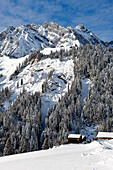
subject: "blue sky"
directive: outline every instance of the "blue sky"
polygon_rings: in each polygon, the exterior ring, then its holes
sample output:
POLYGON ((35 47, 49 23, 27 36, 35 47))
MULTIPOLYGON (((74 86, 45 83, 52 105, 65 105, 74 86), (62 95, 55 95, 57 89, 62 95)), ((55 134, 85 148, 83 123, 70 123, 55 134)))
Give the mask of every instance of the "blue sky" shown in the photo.
POLYGON ((113 0, 0 0, 0 31, 9 26, 10 25, 17 26, 30 23, 33 23, 37 25, 43 24, 45 22, 50 22, 52 21, 57 23, 60 25, 65 27, 70 26, 74 28, 76 26, 80 24, 82 24, 87 28, 93 32, 100 38, 105 41, 109 41, 113 40, 113 0))

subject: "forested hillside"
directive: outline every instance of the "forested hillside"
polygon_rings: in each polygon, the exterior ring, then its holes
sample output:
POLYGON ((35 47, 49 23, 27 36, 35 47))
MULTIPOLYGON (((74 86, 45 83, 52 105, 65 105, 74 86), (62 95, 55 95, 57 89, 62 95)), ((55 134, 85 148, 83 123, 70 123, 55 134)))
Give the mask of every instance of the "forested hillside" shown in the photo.
POLYGON ((24 89, 23 91, 20 95, 8 110, 2 113, 1 111, 0 114, 0 155, 8 155, 17 153, 21 153, 31 151, 38 150, 41 148, 40 139, 41 134, 42 130, 42 121, 41 106, 40 93, 30 94, 26 93, 26 92, 24 89))
POLYGON ((56 107, 49 109, 46 120, 46 126, 44 134, 43 132, 44 138, 43 148, 48 148, 59 143, 66 143, 69 132, 73 131, 76 133, 80 132, 80 129, 83 124, 87 124, 91 126, 93 123, 98 126, 98 130, 103 131, 113 131, 113 50, 109 48, 103 48, 100 46, 85 45, 87 46, 80 47, 78 50, 73 49, 70 54, 73 56, 74 66, 74 74, 75 78, 72 84, 72 87, 68 91, 65 96, 64 95, 55 106, 56 107), (82 86, 81 88, 81 80, 84 76, 90 79, 93 85, 90 88, 88 97, 84 101, 83 107, 80 101, 81 93, 82 86))
MULTIPOLYGON (((73 76, 73 78, 68 76, 68 78, 63 74, 58 74, 54 73, 56 68, 54 69, 50 69, 48 76, 42 84, 41 93, 37 92, 32 94, 27 92, 23 87, 23 90, 17 98, 8 109, 3 112, 1 109, 0 116, 0 155, 7 155, 11 154, 37 150, 42 149, 47 149, 56 145, 67 142, 67 137, 70 132, 79 133, 81 130, 82 125, 86 125, 90 126, 93 124, 98 127, 98 130, 103 131, 113 131, 113 49, 99 46, 95 45, 95 46, 87 44, 87 45, 79 47, 80 48, 72 47, 69 51, 63 50, 52 52, 48 55, 42 54, 35 55, 35 59, 40 56, 40 60, 42 65, 46 59, 50 58, 51 63, 58 59, 61 66, 61 62, 67 61, 72 59, 74 66, 71 73, 73 76), (57 103, 53 105, 47 110, 46 108, 44 115, 48 115, 46 117, 42 116, 42 109, 44 106, 44 100, 43 105, 41 100, 48 94, 56 95, 60 91, 58 91, 62 86, 67 87, 67 91, 63 92, 57 103), (89 91, 88 96, 82 101, 83 94, 82 93, 84 90, 82 86, 82 82, 86 77, 91 81, 91 85, 89 91), (45 121, 45 124, 41 123, 45 121), (69 81, 72 80, 72 83, 69 81)), ((10 89, 6 88, 0 92, 0 96, 2 96, 1 103, 9 99, 11 95, 10 89)), ((30 63, 33 63, 34 58, 31 58, 30 63)), ((51 67, 48 64, 47 67, 51 67)), ((21 73, 21 67, 19 71, 21 73)), ((15 78, 13 75, 13 79, 15 78)))

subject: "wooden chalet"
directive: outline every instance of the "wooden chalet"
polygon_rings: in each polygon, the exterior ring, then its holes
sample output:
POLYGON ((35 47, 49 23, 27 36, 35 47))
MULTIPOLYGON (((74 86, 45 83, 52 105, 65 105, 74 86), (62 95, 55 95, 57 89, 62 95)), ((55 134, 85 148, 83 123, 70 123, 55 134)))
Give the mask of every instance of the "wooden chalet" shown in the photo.
POLYGON ((98 140, 109 140, 113 139, 113 132, 99 132, 96 138, 98 140))
POLYGON ((82 141, 82 135, 80 134, 70 134, 68 137, 68 143, 81 143, 82 141))

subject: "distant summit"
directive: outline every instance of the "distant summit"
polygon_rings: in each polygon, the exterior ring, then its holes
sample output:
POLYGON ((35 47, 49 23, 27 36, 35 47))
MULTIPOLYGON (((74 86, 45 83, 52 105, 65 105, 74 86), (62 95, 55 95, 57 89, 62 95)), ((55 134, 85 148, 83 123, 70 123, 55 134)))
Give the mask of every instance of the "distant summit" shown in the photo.
POLYGON ((81 24, 75 27, 78 29, 81 30, 86 30, 86 28, 81 24))

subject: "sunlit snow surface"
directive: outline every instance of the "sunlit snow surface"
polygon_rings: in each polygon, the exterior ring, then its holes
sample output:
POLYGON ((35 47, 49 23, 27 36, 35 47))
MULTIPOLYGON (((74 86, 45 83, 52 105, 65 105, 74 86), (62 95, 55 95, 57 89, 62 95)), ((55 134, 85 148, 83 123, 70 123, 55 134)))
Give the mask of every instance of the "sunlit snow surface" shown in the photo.
MULTIPOLYGON (((61 62, 59 59, 55 59, 45 58, 38 62, 31 63, 23 69, 21 71, 16 78, 13 78, 13 80, 9 80, 11 74, 15 71, 17 66, 19 66, 19 63, 23 64, 22 63, 28 56, 16 59, 14 58, 10 58, 6 56, 4 56, 0 58, 0 74, 3 74, 3 76, 0 80, 0 89, 1 89, 8 86, 11 90, 12 95, 9 101, 5 101, 4 105, 4 109, 7 109, 10 105, 17 97, 23 89, 23 86, 27 91, 28 92, 33 93, 37 91, 43 92, 42 91, 42 86, 43 82, 47 79, 47 88, 46 93, 42 94, 42 112, 44 117, 46 116, 48 108, 56 103, 62 95, 64 95, 68 88, 68 84, 71 88, 71 84, 74 79, 73 69, 74 65, 71 55, 70 57, 65 57, 61 62), (54 69, 53 75, 49 80, 48 78, 48 73, 54 69), (64 81, 58 77, 58 76, 62 76, 64 80, 64 81), (23 85, 21 85, 21 79, 23 79, 23 85), (19 83, 19 88, 17 88, 17 83, 19 83)), ((89 79, 83 78, 82 83, 82 90, 81 101, 83 104, 83 101, 88 95, 89 88, 91 83, 89 79)), ((52 52, 58 51, 61 49, 59 48, 46 48, 41 52, 44 54, 50 54, 52 50, 52 52)), ((64 48, 67 49, 69 48, 64 48)))
POLYGON ((93 141, 92 143, 88 144, 70 144, 47 150, 32 152, 28 153, 2 157, 0 159, 0 169, 7 170, 38 170, 36 169, 43 170, 92 170, 112 170, 113 168, 113 140, 109 141, 99 141, 101 142, 93 141))
POLYGON ((87 78, 83 78, 82 81, 82 90, 81 101, 83 106, 84 99, 88 96, 90 87, 92 84, 90 80, 90 79, 87 78))
POLYGON ((11 89, 11 94, 12 92, 11 98, 8 100, 11 102, 6 101, 4 104, 4 109, 8 109, 6 108, 13 102, 23 89, 23 86, 27 91, 28 92, 33 93, 37 91, 43 92, 42 91, 42 86, 43 82, 47 79, 47 88, 46 93, 42 94, 42 109, 43 115, 46 115, 47 111, 50 106, 55 104, 62 95, 64 95, 68 88, 68 84, 70 87, 73 80, 74 80, 73 69, 74 64, 71 55, 70 58, 65 57, 61 62, 59 59, 55 59, 45 58, 38 62, 31 63, 23 69, 21 71, 16 78, 13 78, 13 80, 9 80, 10 75, 14 72, 17 66, 24 61, 27 56, 26 57, 15 59, 4 56, 0 58, 0 74, 4 74, 2 78, 0 78, 0 89, 7 86, 11 89), (51 70, 54 70, 51 78, 48 78, 48 75, 51 70), (23 79, 23 85, 21 85, 21 79, 23 79), (17 82, 19 82, 19 88, 17 88, 17 82), (62 75, 63 80, 58 77, 62 75))

